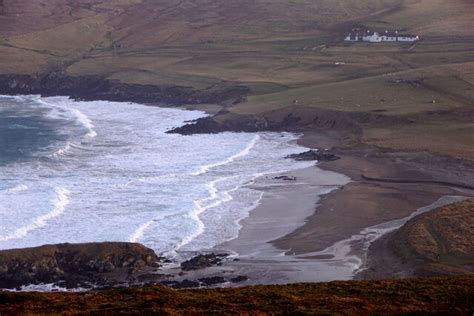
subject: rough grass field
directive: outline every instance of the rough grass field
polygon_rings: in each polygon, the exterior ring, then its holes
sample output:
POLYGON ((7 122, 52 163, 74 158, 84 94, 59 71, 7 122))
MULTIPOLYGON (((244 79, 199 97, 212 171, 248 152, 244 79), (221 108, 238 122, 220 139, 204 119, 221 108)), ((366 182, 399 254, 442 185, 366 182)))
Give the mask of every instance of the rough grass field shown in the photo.
POLYGON ((271 1, 253 1, 243 0, 228 2, 167 0, 158 2, 149 0, 81 1, 76 4, 63 0, 30 2, 4 0, 0 8, 0 73, 40 74, 57 70, 73 76, 94 75, 127 83, 161 86, 184 86, 202 90, 224 84, 248 86, 251 90, 247 100, 230 108, 233 113, 261 115, 293 104, 352 113, 375 113, 384 116, 409 118, 411 125, 366 126, 362 141, 370 145, 401 150, 421 149, 474 160, 471 147, 474 142, 473 127, 468 121, 458 125, 459 116, 451 115, 441 120, 425 113, 456 111, 462 107, 469 117, 474 109, 474 38, 472 34, 474 7, 469 0, 442 1, 438 0, 331 1, 325 0, 271 1), (422 42, 415 44, 346 44, 341 40, 353 26, 365 27, 382 31, 387 29, 422 35, 422 42))

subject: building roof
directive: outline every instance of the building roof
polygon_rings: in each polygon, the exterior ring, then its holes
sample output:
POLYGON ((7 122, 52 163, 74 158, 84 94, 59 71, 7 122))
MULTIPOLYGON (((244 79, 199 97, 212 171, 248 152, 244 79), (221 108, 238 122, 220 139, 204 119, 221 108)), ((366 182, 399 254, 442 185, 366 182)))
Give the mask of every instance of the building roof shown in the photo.
POLYGON ((413 38, 417 37, 417 35, 407 34, 398 33, 397 31, 388 31, 380 32, 368 30, 363 30, 359 29, 361 30, 352 30, 349 35, 356 34, 368 36, 372 36, 374 33, 378 33, 379 36, 396 37, 406 37, 413 38))

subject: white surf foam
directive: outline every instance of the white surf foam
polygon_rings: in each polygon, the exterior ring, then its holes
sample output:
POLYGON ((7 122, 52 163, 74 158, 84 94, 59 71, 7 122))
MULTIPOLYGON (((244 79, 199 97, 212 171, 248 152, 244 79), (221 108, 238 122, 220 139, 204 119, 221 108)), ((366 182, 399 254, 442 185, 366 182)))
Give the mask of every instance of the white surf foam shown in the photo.
POLYGON ((66 156, 72 153, 73 148, 79 148, 80 144, 76 142, 69 142, 62 148, 61 148, 54 153, 53 152, 53 157, 58 158, 66 156))
POLYGON ((142 225, 130 236, 129 241, 132 242, 138 242, 144 236, 145 232, 154 222, 154 220, 152 220, 142 225))
POLYGON ((90 138, 96 138, 97 134, 94 128, 95 128, 90 118, 80 111, 76 109, 72 109, 61 105, 54 102, 54 100, 61 100, 66 99, 69 103, 72 102, 69 98, 62 97, 60 98, 50 98, 53 100, 44 99, 37 95, 37 102, 45 105, 52 109, 59 110, 60 114, 54 112, 50 114, 52 117, 56 117, 63 118, 65 113, 72 113, 77 121, 88 131, 86 136, 90 138))
POLYGON ((61 287, 53 283, 43 283, 39 284, 34 284, 24 285, 19 288, 21 289, 1 289, 2 291, 13 292, 71 292, 69 293, 82 292, 89 291, 90 289, 85 288, 81 287, 70 289, 66 289, 68 288, 61 287))
POLYGON ((208 210, 219 206, 224 203, 232 201, 233 197, 229 194, 233 191, 237 190, 240 186, 236 186, 229 190, 221 192, 217 189, 217 184, 235 177, 235 176, 231 177, 225 177, 214 180, 206 184, 209 194, 210 195, 206 198, 194 201, 195 208, 194 209, 190 216, 197 224, 198 226, 195 231, 191 234, 182 239, 182 240, 175 248, 176 251, 188 244, 204 232, 205 226, 203 222, 199 216, 208 210))
POLYGON ((69 203, 69 197, 70 193, 67 189, 63 188, 55 188, 56 198, 53 202, 54 203, 54 207, 52 211, 48 213, 38 217, 31 223, 25 226, 19 228, 12 233, 8 235, 0 237, 0 242, 2 242, 14 239, 19 239, 27 236, 30 232, 43 227, 47 225, 48 221, 57 217, 64 213, 66 208, 69 203))
POLYGON ((8 194, 17 193, 22 192, 28 190, 28 186, 23 184, 21 184, 12 188, 6 189, 4 192, 8 194))
POLYGON ((72 111, 76 116, 78 120, 83 126, 87 128, 89 132, 85 135, 90 138, 95 138, 97 135, 96 131, 94 129, 95 126, 93 125, 91 120, 83 113, 80 111, 76 109, 73 109, 72 111))
POLYGON ((79 159, 47 159, 36 161, 25 168, 18 168, 12 165, 4 168, 12 182, 2 186, 9 188, 21 182, 29 185, 28 194, 6 197, 6 201, 16 208, 15 214, 3 208, 6 217, 1 228, 5 236, 1 240, 15 239, 1 244, 3 248, 35 246, 39 244, 63 242, 116 241, 140 241, 160 253, 166 253, 187 245, 181 251, 195 251, 213 246, 238 234, 238 221, 247 216, 249 207, 254 209, 262 195, 245 187, 255 176, 277 170, 289 170, 309 163, 295 162, 283 157, 304 150, 292 142, 298 136, 285 133, 224 133, 217 135, 199 135, 185 136, 164 133, 173 126, 182 125, 184 121, 202 117, 204 113, 104 101, 78 102, 62 97, 44 99, 45 106, 36 106, 36 97, 31 97, 24 108, 29 106, 33 115, 55 116, 60 121, 55 126, 66 140, 52 150, 56 157, 73 156, 79 159), (74 189, 75 200, 59 219, 51 220, 65 210, 59 207, 50 214, 41 216, 45 210, 51 209, 51 187, 74 189), (98 133, 100 137, 90 141, 98 133), (43 182, 48 178, 48 186, 43 182))
POLYGON ((199 171, 193 173, 190 175, 197 176, 198 176, 206 173, 212 169, 221 166, 231 163, 237 159, 245 156, 249 154, 252 149, 257 143, 260 138, 260 136, 259 135, 255 135, 245 148, 236 154, 220 162, 203 166, 201 167, 199 171))

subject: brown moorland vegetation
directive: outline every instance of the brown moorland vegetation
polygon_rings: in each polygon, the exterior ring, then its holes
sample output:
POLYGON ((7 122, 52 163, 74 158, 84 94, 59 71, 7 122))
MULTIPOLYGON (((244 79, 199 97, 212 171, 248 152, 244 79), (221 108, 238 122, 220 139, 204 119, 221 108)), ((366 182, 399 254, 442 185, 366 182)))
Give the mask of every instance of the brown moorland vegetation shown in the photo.
POLYGON ((474 277, 446 277, 427 279, 409 279, 393 281, 360 281, 286 285, 282 286, 259 286, 234 289, 174 290, 162 286, 82 293, 0 293, 0 313, 7 315, 20 314, 24 315, 79 314, 155 313, 166 314, 246 314, 251 315, 274 314, 321 314, 356 315, 379 314, 418 314, 433 313, 447 315, 471 315, 474 307, 474 277))

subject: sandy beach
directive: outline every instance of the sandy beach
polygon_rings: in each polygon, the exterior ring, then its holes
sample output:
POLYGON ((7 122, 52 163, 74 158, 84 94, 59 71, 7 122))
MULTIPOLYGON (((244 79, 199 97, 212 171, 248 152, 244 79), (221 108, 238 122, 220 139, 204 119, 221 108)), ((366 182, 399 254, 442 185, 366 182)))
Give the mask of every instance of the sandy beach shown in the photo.
POLYGON ((312 167, 282 174, 268 175, 258 179, 251 188, 263 191, 264 195, 259 206, 251 212, 249 217, 240 222, 242 227, 238 238, 218 246, 211 251, 238 253, 238 261, 227 261, 221 266, 185 275, 182 279, 213 275, 247 275, 249 280, 238 285, 326 281, 352 279, 364 266, 372 236, 367 237, 365 233, 377 230, 377 238, 396 228, 394 223, 404 223, 410 215, 428 211, 433 208, 455 202, 474 195, 474 191, 469 189, 473 170, 461 164, 453 167, 453 161, 446 157, 432 156, 427 153, 380 153, 377 149, 360 147, 343 148, 339 136, 307 133, 298 142, 310 148, 329 148, 341 158, 336 161, 319 163, 312 167), (390 182, 366 180, 379 178, 397 180, 390 182), (428 159, 431 164, 430 168, 422 168, 428 159), (379 230, 385 224, 393 229, 379 230), (451 185, 435 183, 442 180, 451 185))

